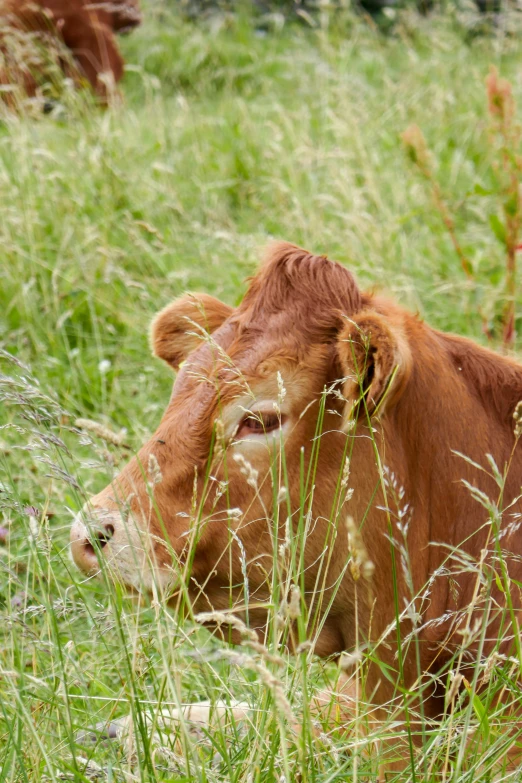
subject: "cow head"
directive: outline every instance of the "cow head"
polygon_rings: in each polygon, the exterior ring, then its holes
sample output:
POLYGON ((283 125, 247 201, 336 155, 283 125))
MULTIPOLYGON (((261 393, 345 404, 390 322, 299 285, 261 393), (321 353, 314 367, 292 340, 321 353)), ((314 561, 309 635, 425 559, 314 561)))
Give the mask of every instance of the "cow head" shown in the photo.
POLYGON ((142 20, 142 17, 139 4, 139 0, 86 0, 85 5, 88 10, 95 12, 99 19, 110 27, 115 33, 125 33, 140 25, 142 20))
MULTIPOLYGON (((157 431, 114 481, 87 504, 72 529, 72 557, 82 570, 92 575, 105 565, 130 587, 173 590, 182 580, 196 610, 223 609, 245 601, 245 573, 253 609, 248 616, 261 624, 278 555, 301 528, 302 552, 292 555, 304 564, 304 590, 313 592, 317 580, 333 582, 344 573, 349 557, 345 521, 347 513, 362 515, 375 494, 375 461, 372 449, 370 419, 396 403, 407 380, 410 363, 408 347, 400 328, 371 308, 371 298, 361 293, 350 272, 340 265, 285 243, 273 247, 237 310, 207 295, 186 295, 161 311, 151 327, 154 353, 178 371, 170 401, 157 431), (342 477, 350 457, 355 465, 355 450, 360 455, 354 508, 342 508, 348 487, 342 477), (328 549, 328 576, 320 558, 328 549), (339 521, 345 533, 337 535, 339 521)), ((317 651, 325 655, 340 651, 348 643, 325 622, 317 651)), ((352 600, 344 579, 339 595, 344 591, 343 612, 352 600)))

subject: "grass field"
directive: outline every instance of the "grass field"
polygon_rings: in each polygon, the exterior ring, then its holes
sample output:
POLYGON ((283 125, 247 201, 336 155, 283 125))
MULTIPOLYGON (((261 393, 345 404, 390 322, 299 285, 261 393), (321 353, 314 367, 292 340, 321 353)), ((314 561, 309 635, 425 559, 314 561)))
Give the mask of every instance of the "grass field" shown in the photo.
MULTIPOLYGON (((505 250, 498 236, 502 214, 496 141, 491 137, 484 81, 492 64, 513 83, 515 99, 522 105, 520 40, 498 30, 472 38, 454 13, 424 18, 405 13, 386 35, 360 17, 323 18, 323 25, 289 24, 266 32, 245 18, 193 25, 152 2, 145 8, 145 25, 122 44, 129 68, 123 84, 124 103, 103 113, 82 98, 68 100, 63 115, 37 118, 6 116, 0 128, 0 346, 15 358, 4 357, 0 415, 2 538, 0 550, 0 781, 76 780, 139 781, 312 781, 377 780, 378 757, 362 757, 356 765, 353 738, 321 735, 301 746, 288 737, 263 677, 216 655, 221 645, 204 631, 179 623, 162 604, 135 604, 114 587, 82 579, 68 559, 68 534, 71 518, 89 495, 105 486, 129 452, 73 431, 76 417, 91 418, 126 434, 125 442, 135 451, 156 426, 170 394, 172 375, 149 354, 148 325, 155 312, 186 289, 207 291, 234 305, 239 301, 264 245, 272 238, 287 239, 346 263, 362 285, 382 289, 437 327, 485 341, 485 324, 496 341, 505 295, 505 250), (149 741, 143 711, 160 704, 230 697, 265 706, 248 731, 219 731, 212 737, 184 735, 160 753, 149 741), (473 274, 466 276, 427 184, 405 153, 400 134, 413 122, 422 129, 433 156, 433 168, 473 274), (136 721, 135 749, 115 743, 76 744, 77 732, 131 711, 136 721)), ((482 748, 466 767, 452 764, 441 739, 448 727, 430 738, 422 767, 388 775, 390 780, 491 780, 482 748)), ((299 663, 282 652, 278 676, 297 715, 313 690, 335 676, 336 665, 313 662, 305 684, 299 663)), ((503 780, 520 780, 516 773, 505 773, 503 780)))

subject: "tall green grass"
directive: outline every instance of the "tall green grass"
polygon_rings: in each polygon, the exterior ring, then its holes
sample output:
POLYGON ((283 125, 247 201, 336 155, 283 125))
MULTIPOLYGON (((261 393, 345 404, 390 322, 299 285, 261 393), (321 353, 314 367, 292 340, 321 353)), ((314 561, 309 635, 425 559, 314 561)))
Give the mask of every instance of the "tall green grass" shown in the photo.
MULTIPOLYGON (((130 451, 77 431, 77 417, 96 419, 117 431, 127 429, 123 441, 134 452, 157 424, 170 394, 171 376, 151 358, 146 333, 152 313, 185 290, 206 290, 233 304, 241 299, 245 278, 256 269, 260 249, 271 237, 286 238, 348 264, 362 285, 382 289, 438 327, 483 339, 483 315, 494 325, 504 309, 503 250, 489 220, 499 209, 487 122, 484 80, 492 63, 512 81, 519 99, 520 41, 498 30, 471 40, 457 15, 426 18, 405 14, 387 36, 356 17, 314 29, 292 24, 267 32, 241 16, 197 26, 180 20, 160 3, 145 7, 145 26, 122 44, 128 64, 123 105, 99 113, 87 97, 64 98, 64 112, 48 117, 5 116, 0 130, 0 346, 16 358, 2 357, 1 450, 1 504, 7 541, 0 549, 0 777, 2 781, 70 780, 333 781, 378 779, 383 732, 404 737, 393 708, 386 729, 369 727, 363 703, 349 735, 316 726, 309 709, 313 694, 339 676, 335 664, 315 662, 309 649, 292 658, 274 644, 267 653, 245 645, 241 659, 193 622, 181 623, 160 598, 136 603, 112 582, 82 579, 68 559, 68 531, 72 517, 88 496, 107 485, 130 451), (195 735, 184 724, 178 736, 164 728, 158 741, 149 722, 159 709, 205 699, 247 701, 253 708, 249 722, 195 735), (413 122, 422 128, 434 156, 436 172, 474 276, 467 278, 424 183, 418 180, 405 157, 399 134, 413 122), (130 713, 134 736, 125 743, 78 743, 78 732, 130 713), (284 710, 290 710, 306 729, 296 737, 284 710)), ((413 768, 396 774, 396 780, 491 780, 490 764, 502 757, 504 738, 494 715, 493 697, 502 686, 517 699, 516 674, 508 666, 490 673, 490 696, 477 695, 478 669, 468 702, 453 693, 442 725, 422 724, 424 743, 413 768), (469 752, 464 733, 477 725, 479 739, 469 752)), ((300 579, 299 536, 286 575, 274 568, 274 601, 300 579)), ((273 474, 275 493, 285 482, 281 464, 273 474)), ((396 562, 408 564, 408 553, 398 539, 396 562)), ((305 476, 301 530, 306 533, 305 476)), ((306 620, 299 615, 299 631, 305 639, 306 620)), ((391 501, 401 491, 390 486, 391 501)))

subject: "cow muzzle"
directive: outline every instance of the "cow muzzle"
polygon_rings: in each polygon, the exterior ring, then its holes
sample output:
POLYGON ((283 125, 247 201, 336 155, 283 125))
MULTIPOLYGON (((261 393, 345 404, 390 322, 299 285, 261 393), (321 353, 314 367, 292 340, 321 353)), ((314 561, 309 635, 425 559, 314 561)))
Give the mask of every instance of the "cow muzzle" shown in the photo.
POLYGON ((91 502, 86 504, 73 521, 70 536, 71 555, 74 562, 81 571, 88 576, 94 576, 104 572, 114 581, 118 581, 132 591, 151 591, 154 587, 161 590, 170 585, 172 577, 172 569, 168 567, 172 559, 167 557, 168 549, 150 531, 148 521, 133 514, 129 510, 95 505, 91 502))
POLYGON ((103 563, 103 558, 107 557, 110 542, 114 539, 116 528, 116 514, 102 509, 92 509, 87 507, 78 514, 73 523, 70 535, 71 554, 74 562, 81 571, 88 575, 92 575, 100 571, 103 563))

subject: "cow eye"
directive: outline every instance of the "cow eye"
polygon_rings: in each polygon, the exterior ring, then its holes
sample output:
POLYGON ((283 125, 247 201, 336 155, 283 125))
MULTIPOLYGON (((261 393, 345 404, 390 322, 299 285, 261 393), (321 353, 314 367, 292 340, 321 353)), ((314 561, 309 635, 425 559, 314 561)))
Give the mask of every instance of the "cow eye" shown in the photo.
POLYGON ((250 435, 263 435, 272 431, 279 429, 282 423, 282 417, 273 412, 257 412, 246 415, 240 424, 237 433, 238 438, 250 435))

